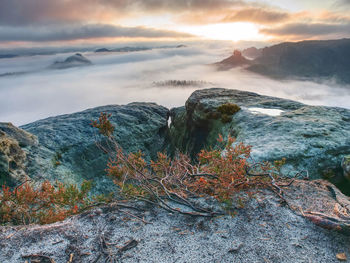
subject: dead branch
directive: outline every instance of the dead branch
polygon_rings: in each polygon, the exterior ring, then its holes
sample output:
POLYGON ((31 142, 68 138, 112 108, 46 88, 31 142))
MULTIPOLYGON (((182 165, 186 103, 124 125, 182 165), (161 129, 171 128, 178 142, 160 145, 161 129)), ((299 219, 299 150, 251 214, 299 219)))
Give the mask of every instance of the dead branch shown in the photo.
POLYGON ((55 260, 48 256, 40 254, 32 254, 28 255, 22 255, 21 257, 25 259, 38 258, 42 258, 50 261, 50 263, 56 263, 55 260))

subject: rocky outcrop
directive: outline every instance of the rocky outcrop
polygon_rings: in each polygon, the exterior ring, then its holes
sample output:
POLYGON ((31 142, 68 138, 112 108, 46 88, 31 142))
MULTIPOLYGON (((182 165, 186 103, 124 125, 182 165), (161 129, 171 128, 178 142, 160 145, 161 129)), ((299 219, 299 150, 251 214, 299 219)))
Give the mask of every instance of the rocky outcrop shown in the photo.
POLYGON ((263 50, 262 48, 258 49, 255 47, 252 47, 242 50, 242 54, 246 57, 250 59, 255 59, 261 56, 262 54, 262 50, 263 50))
MULTIPOLYGON (((296 180, 288 187, 284 187, 286 201, 292 208, 281 204, 281 200, 273 193, 266 191, 260 191, 241 208, 235 208, 235 216, 228 215, 210 219, 173 214, 155 207, 151 208, 141 203, 128 204, 138 209, 129 209, 113 204, 95 209, 54 224, 41 226, 0 227, 0 261, 4 263, 31 261, 66 263, 71 259, 75 262, 151 262, 191 262, 195 263, 218 262, 243 262, 255 263, 266 262, 294 263, 308 262, 331 263, 339 262, 336 254, 350 255, 349 245, 350 237, 334 231, 323 229, 313 223, 323 223, 323 227, 330 228, 335 224, 327 224, 327 220, 318 220, 322 216, 331 216, 342 220, 349 217, 348 211, 349 199, 336 190, 334 195, 330 184, 323 181, 308 182, 296 180), (139 220, 129 214, 137 215, 139 220)), ((217 205, 216 203, 202 200, 210 205, 217 205)))
POLYGON ((218 134, 235 136, 237 140, 253 146, 252 157, 257 161, 268 160, 272 161, 287 158, 287 163, 284 172, 291 175, 307 170, 310 178, 331 177, 341 174, 341 161, 344 156, 350 154, 350 111, 346 109, 306 105, 293 101, 271 97, 263 96, 254 93, 235 90, 217 89, 196 90, 187 101, 185 107, 176 108, 171 110, 171 132, 174 146, 179 149, 195 154, 205 146, 215 145, 218 134), (219 106, 227 103, 238 104, 242 109, 230 117, 229 122, 224 122, 217 110, 219 106))
POLYGON ((129 47, 128 46, 124 47, 111 49, 103 48, 98 49, 95 51, 96 53, 109 52, 134 52, 143 51, 152 50, 152 48, 150 47, 129 47))
POLYGON ((232 68, 243 66, 246 66, 252 64, 250 63, 252 62, 245 58, 239 50, 235 50, 232 55, 228 58, 214 64, 214 66, 216 66, 218 70, 228 70, 232 68))
POLYGON ((95 49, 95 53, 112 52, 110 49, 104 48, 100 48, 96 50, 95 49))
POLYGON ((270 76, 281 77, 317 78, 334 78, 341 82, 350 83, 350 39, 342 39, 338 40, 314 41, 305 41, 293 43, 283 43, 269 47, 264 48, 262 51, 262 55, 254 61, 254 65, 249 69, 255 72, 270 76))
POLYGON ((37 139, 32 135, 14 126, 10 123, 0 123, 0 184, 6 183, 6 184, 11 186, 15 184, 23 181, 28 178, 26 174, 25 169, 27 162, 27 149, 36 144, 37 144, 37 139))
MULTIPOLYGON (((209 218, 172 213, 152 205, 140 202, 116 202, 89 210, 60 222, 43 226, 0 226, 0 262, 118 262, 305 262, 331 263, 350 255, 350 198, 341 193, 335 186, 324 180, 287 179, 275 181, 281 191, 277 195, 276 189, 254 189, 249 193, 237 192, 229 206, 231 215, 209 218)), ((94 193, 109 192, 114 185, 104 174, 107 157, 94 143, 104 141, 89 124, 103 112, 111 114, 110 120, 115 127, 114 137, 127 152, 142 150, 148 158, 154 158, 157 152, 166 149, 170 145, 193 154, 207 145, 214 146, 218 133, 235 136, 237 140, 253 146, 252 157, 257 161, 287 158, 287 164, 283 172, 292 174, 301 170, 308 170, 312 178, 320 177, 324 172, 328 176, 341 170, 341 165, 347 175, 350 144, 350 111, 338 108, 308 106, 297 102, 236 90, 208 89, 194 92, 183 107, 172 109, 170 113, 172 122, 168 129, 169 109, 150 103, 134 103, 123 106, 113 105, 95 108, 81 112, 48 118, 17 128, 7 123, 0 123, 0 176, 20 181, 28 176, 36 181, 46 180, 79 183, 84 179, 93 179, 95 186, 94 193)), ((211 211, 223 211, 222 205, 210 198, 192 199, 211 211)), ((171 199, 176 212, 176 199, 171 199)))
POLYGON ((95 186, 95 191, 100 192, 107 192, 114 185, 105 175, 105 170, 107 161, 107 157, 95 144, 95 140, 102 142, 103 138, 97 134, 97 130, 90 126, 91 121, 98 119, 101 112, 111 113, 111 121, 115 127, 115 136, 122 147, 128 152, 135 152, 141 149, 146 155, 146 157, 155 156, 156 152, 164 150, 166 146, 168 109, 158 105, 149 103, 134 103, 123 106, 114 105, 95 108, 77 113, 53 117, 22 126, 21 128, 38 137, 39 144, 30 148, 27 155, 29 162, 27 166, 28 175, 35 180, 41 180, 48 179, 52 181, 58 180, 71 183, 79 183, 84 179, 93 179, 95 186))
MULTIPOLYGON (((102 111, 112 114, 111 120, 115 127, 115 136, 123 148, 128 152, 143 151, 147 158, 154 158, 158 151, 169 150, 174 153, 177 149, 189 153, 194 157, 203 147, 215 145, 219 134, 230 135, 247 144, 253 146, 252 157, 255 161, 272 161, 287 158, 287 163, 282 170, 286 174, 292 176, 299 172, 312 178, 329 178, 345 192, 350 191, 349 182, 343 178, 348 174, 347 162, 341 160, 350 153, 350 111, 346 109, 306 105, 293 101, 259 95, 254 93, 234 90, 216 89, 207 89, 194 92, 187 101, 185 107, 171 109, 171 125, 169 130, 167 123, 169 111, 164 107, 148 103, 135 103, 124 106, 104 106, 77 113, 54 117, 32 123, 20 127, 38 138, 38 144, 33 143, 31 135, 12 126, 2 126, 3 136, 7 148, 3 147, 1 161, 2 178, 13 178, 17 180, 25 173, 10 171, 10 164, 22 171, 24 165, 26 174, 38 181, 48 179, 52 181, 58 180, 71 183, 79 183, 84 179, 93 179, 96 184, 95 191, 100 192, 109 191, 113 185, 105 175, 107 156, 95 146, 96 130, 90 126, 90 122, 97 119, 102 111), (19 162, 15 165, 9 155, 12 146, 22 155, 15 158, 19 162), (239 106, 230 112, 235 103, 239 106)), ((104 140, 100 136, 97 140, 104 140)))
POLYGON ((86 58, 81 54, 80 53, 76 53, 76 54, 71 56, 67 58, 63 61, 57 61, 53 63, 50 67, 52 69, 64 69, 68 68, 75 67, 87 66, 92 65, 92 62, 86 58))
MULTIPOLYGON (((286 42, 261 49, 250 48, 243 51, 244 56, 254 59, 246 69, 270 77, 280 79, 289 78, 308 79, 315 80, 334 79, 341 83, 350 83, 350 39, 340 39, 338 40, 319 40, 295 42, 286 42)), ((220 70, 225 70, 241 65, 230 57, 224 60, 226 63, 225 67, 220 68, 220 70)), ((243 63, 244 67, 247 64, 243 63)))

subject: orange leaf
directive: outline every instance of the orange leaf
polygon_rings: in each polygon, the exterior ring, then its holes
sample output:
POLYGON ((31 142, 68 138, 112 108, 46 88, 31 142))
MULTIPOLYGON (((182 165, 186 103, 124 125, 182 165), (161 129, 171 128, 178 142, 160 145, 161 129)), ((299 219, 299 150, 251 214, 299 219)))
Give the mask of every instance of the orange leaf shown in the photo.
POLYGON ((337 255, 336 253, 336 258, 340 261, 347 261, 347 257, 345 253, 338 253, 337 255))

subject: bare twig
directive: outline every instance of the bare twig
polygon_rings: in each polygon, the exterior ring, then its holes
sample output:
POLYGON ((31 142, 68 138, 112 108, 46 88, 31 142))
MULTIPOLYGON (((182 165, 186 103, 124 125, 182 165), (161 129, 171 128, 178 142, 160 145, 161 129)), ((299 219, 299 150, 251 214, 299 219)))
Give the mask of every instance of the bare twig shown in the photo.
POLYGON ((42 258, 46 259, 50 261, 50 263, 56 263, 55 260, 48 256, 40 254, 31 254, 29 255, 22 255, 22 258, 26 259, 29 258, 42 258))

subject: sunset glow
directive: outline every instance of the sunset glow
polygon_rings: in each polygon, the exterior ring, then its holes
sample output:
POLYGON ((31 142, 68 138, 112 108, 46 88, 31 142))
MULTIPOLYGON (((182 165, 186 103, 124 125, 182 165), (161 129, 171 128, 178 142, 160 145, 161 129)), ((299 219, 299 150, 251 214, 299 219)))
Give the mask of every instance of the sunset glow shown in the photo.
POLYGON ((264 42, 293 41, 309 39, 324 39, 350 37, 350 30, 349 1, 344 0, 306 1, 268 1, 260 0, 256 1, 248 0, 241 1, 227 0, 183 0, 179 1, 161 0, 148 1, 144 0, 126 1, 120 1, 68 0, 63 2, 59 0, 0 0, 0 47, 12 47, 26 43, 30 46, 37 46, 38 43, 45 46, 54 43, 81 43, 94 44, 106 40, 110 43, 127 40, 140 41, 199 40, 260 41, 264 42))
POLYGON ((250 23, 240 22, 235 23, 226 23, 197 26, 188 27, 180 28, 181 31, 184 32, 208 39, 217 40, 229 40, 233 41, 246 40, 246 39, 251 40, 264 40, 265 36, 259 33, 259 29, 257 25, 250 23))

